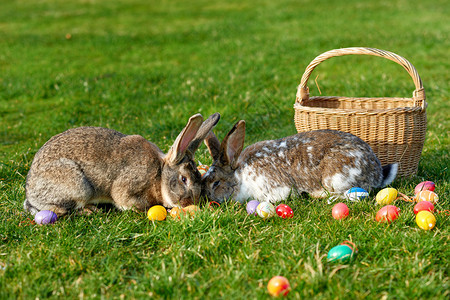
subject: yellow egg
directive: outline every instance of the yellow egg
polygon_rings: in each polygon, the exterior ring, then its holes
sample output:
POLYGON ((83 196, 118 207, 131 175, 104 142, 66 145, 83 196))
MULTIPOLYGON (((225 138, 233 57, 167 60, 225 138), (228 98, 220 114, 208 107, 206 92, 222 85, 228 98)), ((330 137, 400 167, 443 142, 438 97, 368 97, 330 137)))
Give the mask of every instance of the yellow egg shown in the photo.
POLYGON ((392 203, 397 197, 397 190, 393 188, 386 188, 379 191, 376 196, 376 202, 381 205, 388 205, 392 203))
POLYGON ((434 204, 436 204, 439 199, 438 195, 432 191, 428 190, 425 190, 418 192, 414 199, 417 202, 424 201, 428 201, 434 204))
POLYGON ((167 213, 166 209, 163 206, 159 205, 155 205, 148 210, 147 215, 149 220, 154 221, 152 220, 161 221, 166 219, 167 213))
POLYGON ((418 226, 422 229, 426 230, 430 230, 433 229, 436 223, 436 220, 434 216, 431 212, 427 211, 421 211, 417 213, 416 218, 416 222, 418 226))

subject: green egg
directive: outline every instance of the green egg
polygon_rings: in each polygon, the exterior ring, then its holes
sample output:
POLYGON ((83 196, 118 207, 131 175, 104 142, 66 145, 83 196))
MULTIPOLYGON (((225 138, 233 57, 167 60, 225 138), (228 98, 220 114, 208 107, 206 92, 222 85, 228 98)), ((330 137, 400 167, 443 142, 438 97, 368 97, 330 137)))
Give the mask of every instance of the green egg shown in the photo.
POLYGON ((345 245, 340 245, 333 247, 328 253, 327 258, 328 262, 337 262, 346 263, 350 261, 352 259, 353 255, 353 251, 349 246, 345 245))

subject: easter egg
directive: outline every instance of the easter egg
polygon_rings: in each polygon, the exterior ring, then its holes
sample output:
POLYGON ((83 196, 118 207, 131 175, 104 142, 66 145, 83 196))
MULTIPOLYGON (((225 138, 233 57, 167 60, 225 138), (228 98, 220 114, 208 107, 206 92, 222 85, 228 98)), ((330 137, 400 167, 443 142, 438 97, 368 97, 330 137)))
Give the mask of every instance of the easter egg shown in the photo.
POLYGON ((376 220, 379 222, 387 222, 389 223, 396 219, 397 219, 400 210, 396 206, 390 205, 388 205, 383 207, 377 212, 376 216, 376 220))
POLYGON ((414 199, 417 202, 424 201, 428 201, 434 204, 435 204, 438 202, 439 198, 437 194, 432 191, 428 190, 423 190, 425 191, 419 191, 421 192, 417 193, 414 199))
POLYGON ((220 207, 220 203, 219 203, 215 201, 211 201, 210 200, 209 205, 208 207, 212 209, 215 209, 220 207))
POLYGON ((269 282, 267 288, 270 295, 275 297, 280 296, 285 296, 290 292, 291 288, 289 282, 285 277, 281 276, 276 276, 269 280, 269 282))
POLYGON ((392 188, 384 188, 377 193, 376 198, 376 202, 381 205, 387 205, 391 204, 395 199, 396 201, 397 195, 398 193, 396 189, 392 188))
POLYGON ((200 208, 196 205, 190 205, 185 207, 184 206, 183 211, 186 213, 192 216, 199 212, 200 210, 200 208))
POLYGON ((288 205, 284 204, 281 204, 276 207, 275 211, 277 214, 278 215, 284 219, 291 218, 294 216, 294 211, 288 205))
POLYGON ((36 213, 36 214, 34 219, 36 223, 37 224, 42 225, 47 224, 51 224, 55 223, 57 219, 57 215, 53 211, 47 210, 43 210, 36 213))
POLYGON ((284 219, 291 218, 294 216, 294 211, 288 205, 284 204, 281 204, 276 207, 275 211, 277 214, 278 215, 284 219))
POLYGON ((332 207, 332 214, 333 218, 338 219, 343 219, 347 217, 349 213, 349 209, 347 205, 343 203, 338 203, 332 207))
POLYGON ((246 206, 247 213, 250 215, 257 215, 256 208, 257 210, 257 206, 261 203, 257 200, 252 200, 248 202, 246 206))
POLYGON ((267 202, 261 202, 257 207, 256 212, 257 210, 257 213, 261 218, 266 219, 271 217, 275 215, 275 209, 273 205, 271 203, 267 202))
POLYGON ((197 167, 197 168, 200 173, 202 177, 206 174, 209 168, 209 166, 205 165, 200 165, 198 166, 197 167))
POLYGON ((357 187, 353 187, 345 192, 344 195, 348 200, 353 201, 357 201, 367 199, 369 198, 369 193, 365 190, 361 188, 357 187))
POLYGON ((186 214, 181 208, 177 207, 173 207, 172 209, 171 207, 169 214, 172 218, 176 219, 180 219, 181 217, 182 216, 186 214))
POLYGON ((434 211, 434 206, 431 202, 427 201, 423 201, 419 202, 415 205, 413 210, 415 215, 417 215, 418 212, 423 211, 430 211, 430 212, 434 211))
POLYGON ((349 241, 345 241, 341 243, 341 245, 345 245, 349 247, 350 247, 351 250, 352 248, 353 254, 354 255, 358 253, 358 250, 356 246, 353 242, 349 241))
POLYGON ((284 219, 288 218, 292 218, 293 216, 293 211, 288 205, 284 204, 281 204, 276 207, 276 214, 284 219))
POLYGON ((332 248, 328 253, 327 257, 327 261, 330 262, 337 262, 346 263, 350 261, 352 259, 353 255, 353 250, 350 246, 341 244, 332 248))
POLYGON ((436 223, 436 220, 434 216, 431 212, 427 211, 421 211, 417 213, 416 218, 416 222, 418 226, 422 229, 426 230, 430 230, 433 229, 436 223))
POLYGON ((417 194, 422 191, 428 190, 430 191, 434 191, 435 189, 435 183, 431 181, 426 181, 419 183, 415 188, 414 192, 417 194))
POLYGON ((150 208, 147 213, 148 219, 152 221, 161 221, 166 219, 167 213, 166 209, 163 206, 159 205, 155 205, 150 208))

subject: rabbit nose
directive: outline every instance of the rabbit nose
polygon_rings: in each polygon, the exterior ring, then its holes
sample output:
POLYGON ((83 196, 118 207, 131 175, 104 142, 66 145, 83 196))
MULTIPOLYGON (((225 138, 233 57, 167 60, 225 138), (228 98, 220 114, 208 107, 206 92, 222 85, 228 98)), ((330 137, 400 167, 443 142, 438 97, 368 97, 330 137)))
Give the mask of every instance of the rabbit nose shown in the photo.
POLYGON ((201 193, 201 189, 196 189, 195 191, 193 190, 190 191, 190 196, 194 201, 200 198, 201 193))

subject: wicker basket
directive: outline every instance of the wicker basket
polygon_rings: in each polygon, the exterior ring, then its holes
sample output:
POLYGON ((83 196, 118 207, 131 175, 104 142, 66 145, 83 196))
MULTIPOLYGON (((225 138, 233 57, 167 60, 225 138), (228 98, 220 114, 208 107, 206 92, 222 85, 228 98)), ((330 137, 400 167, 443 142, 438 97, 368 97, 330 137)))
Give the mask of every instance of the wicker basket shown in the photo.
POLYGON ((297 131, 301 132, 319 129, 331 129, 349 132, 361 138, 371 146, 383 165, 395 162, 399 163, 398 177, 407 177, 416 174, 426 134, 426 110, 427 104, 421 79, 413 65, 404 58, 391 52, 372 48, 363 48, 357 47, 331 50, 316 57, 307 67, 302 77, 297 93, 295 105, 295 123, 297 131), (315 67, 323 61, 332 57, 348 55, 363 55, 379 56, 393 61, 404 67, 412 78, 416 87, 412 98, 360 98, 333 96, 321 96, 309 97, 308 80, 315 67))

